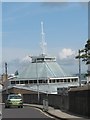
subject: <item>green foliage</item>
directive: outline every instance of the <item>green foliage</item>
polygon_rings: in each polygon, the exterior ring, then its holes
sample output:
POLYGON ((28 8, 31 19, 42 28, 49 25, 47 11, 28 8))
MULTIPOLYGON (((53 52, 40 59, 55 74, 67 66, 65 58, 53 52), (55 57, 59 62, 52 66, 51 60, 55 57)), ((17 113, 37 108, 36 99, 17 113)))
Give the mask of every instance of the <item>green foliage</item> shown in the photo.
POLYGON ((89 60, 90 62, 89 58, 90 60, 90 51, 89 53, 90 49, 90 39, 88 39, 84 49, 80 50, 79 51, 78 53, 80 54, 74 58, 78 59, 82 59, 82 61, 87 61, 86 64, 90 64, 89 60), (81 54, 82 53, 84 54, 81 54))
POLYGON ((88 39, 87 44, 86 42, 85 48, 87 51, 90 50, 90 39, 88 39))

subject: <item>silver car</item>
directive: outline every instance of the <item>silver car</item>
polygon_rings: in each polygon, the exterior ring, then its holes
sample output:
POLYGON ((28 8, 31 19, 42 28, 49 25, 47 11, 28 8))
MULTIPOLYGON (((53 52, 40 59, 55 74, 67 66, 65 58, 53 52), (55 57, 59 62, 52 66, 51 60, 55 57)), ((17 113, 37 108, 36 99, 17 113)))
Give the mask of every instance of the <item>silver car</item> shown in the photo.
POLYGON ((15 94, 11 94, 9 95, 8 96, 8 97, 6 101, 5 102, 5 108, 16 107, 23 108, 23 100, 21 95, 15 94))

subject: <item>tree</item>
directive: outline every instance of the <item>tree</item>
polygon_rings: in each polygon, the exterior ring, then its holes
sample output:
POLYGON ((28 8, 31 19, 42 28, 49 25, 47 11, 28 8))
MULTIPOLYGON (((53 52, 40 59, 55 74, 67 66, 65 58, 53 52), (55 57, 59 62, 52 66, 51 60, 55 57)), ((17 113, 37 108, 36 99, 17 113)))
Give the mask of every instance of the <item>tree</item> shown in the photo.
POLYGON ((85 44, 85 49, 86 55, 85 53, 86 57, 85 55, 86 63, 88 66, 87 74, 86 75, 90 77, 90 39, 88 39, 86 45, 85 44))
MULTIPOLYGON (((88 39, 85 45, 85 48, 81 50, 79 50, 79 55, 74 58, 81 60, 79 59, 82 59, 82 61, 86 62, 87 65, 90 66, 90 39, 88 39), (81 53, 82 53, 82 54, 81 55, 81 53)), ((88 69, 87 72, 87 74, 85 75, 90 76, 90 69, 88 69)), ((89 68, 90 68, 90 67, 87 67, 89 68)))

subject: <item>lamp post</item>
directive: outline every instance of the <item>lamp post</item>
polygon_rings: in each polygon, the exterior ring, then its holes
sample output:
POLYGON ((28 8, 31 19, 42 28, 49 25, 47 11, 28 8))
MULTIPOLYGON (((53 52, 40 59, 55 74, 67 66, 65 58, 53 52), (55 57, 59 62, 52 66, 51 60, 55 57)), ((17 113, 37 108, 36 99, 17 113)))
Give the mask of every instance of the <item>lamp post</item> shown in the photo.
POLYGON ((81 86, 81 58, 82 58, 84 57, 80 54, 85 51, 83 50, 85 49, 81 50, 79 48, 78 52, 78 56, 74 57, 77 59, 79 59, 79 86, 81 86))
POLYGON ((37 82, 37 86, 38 98, 38 104, 39 102, 39 97, 40 99, 39 92, 39 83, 38 74, 38 70, 37 61, 37 57, 36 60, 36 74, 37 82))
POLYGON ((5 62, 5 75, 6 79, 5 77, 6 81, 5 80, 6 83, 6 92, 8 95, 8 83, 7 70, 7 62, 5 62))
POLYGON ((81 51, 79 49, 78 54, 79 52, 79 86, 81 86, 81 61, 80 58, 81 60, 80 55, 81 51))

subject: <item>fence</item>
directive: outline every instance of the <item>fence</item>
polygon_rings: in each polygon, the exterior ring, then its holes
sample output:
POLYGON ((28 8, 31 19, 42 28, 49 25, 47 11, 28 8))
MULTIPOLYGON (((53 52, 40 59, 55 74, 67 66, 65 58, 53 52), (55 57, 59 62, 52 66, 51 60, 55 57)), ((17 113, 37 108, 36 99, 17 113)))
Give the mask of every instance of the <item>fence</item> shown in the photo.
MULTIPOLYGON (((53 106, 54 108, 58 108, 58 109, 70 111, 70 112, 80 114, 78 115, 83 115, 89 117, 90 117, 90 90, 83 90, 81 91, 69 91, 68 95, 64 95, 52 94, 48 94, 48 96, 45 94, 40 94, 40 96, 39 103, 38 102, 38 95, 36 94, 23 94, 23 99, 24 103, 33 104, 41 104, 43 105, 43 100, 46 99, 48 100, 48 104, 49 106, 53 106)), ((2 100, 4 103, 7 96, 7 94, 2 94, 2 100)))
POLYGON ((71 111, 71 112, 79 114, 85 116, 90 117, 90 90, 84 90, 80 91, 70 91, 69 94, 69 111, 71 111))
MULTIPOLYGON (((48 100, 48 105, 53 106, 55 108, 63 109, 68 110, 68 106, 69 108, 68 103, 69 103, 68 100, 68 96, 63 96, 52 94, 54 95, 50 94, 48 96, 45 94, 40 94, 39 104, 42 104, 43 106, 43 100, 46 99, 48 100)), ((36 94, 23 94, 23 99, 24 103, 33 104, 38 104, 38 95, 36 94)), ((8 94, 3 94, 2 97, 4 103, 6 98, 7 98, 8 94)))

